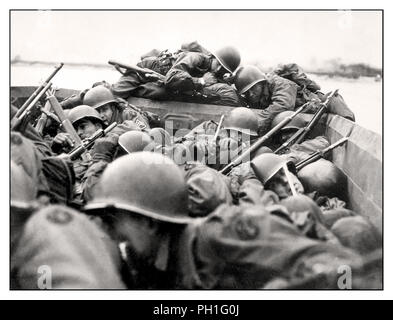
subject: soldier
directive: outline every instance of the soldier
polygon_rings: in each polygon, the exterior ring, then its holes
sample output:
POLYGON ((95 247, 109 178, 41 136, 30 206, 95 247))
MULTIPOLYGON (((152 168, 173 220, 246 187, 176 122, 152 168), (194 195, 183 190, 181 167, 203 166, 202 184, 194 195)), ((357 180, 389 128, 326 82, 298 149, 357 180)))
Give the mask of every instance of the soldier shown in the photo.
MULTIPOLYGON (((105 125, 98 112, 90 106, 84 105, 80 105, 70 110, 68 117, 77 133, 82 140, 89 137, 94 134, 97 130, 105 128, 105 125)), ((74 200, 78 201, 82 201, 82 179, 92 162, 91 158, 83 160, 80 158, 72 162, 73 168, 75 175, 74 200)), ((53 142, 52 149, 56 150, 58 153, 62 152, 66 152, 66 153, 74 147, 74 142, 68 133, 59 133, 55 138, 53 142)), ((113 140, 116 146, 118 137, 115 133, 107 137, 113 140)))
POLYGON ((305 236, 334 244, 340 244, 339 240, 328 229, 325 223, 325 217, 318 205, 310 198, 304 195, 298 194, 300 195, 291 196, 282 200, 280 204, 284 206, 288 211, 290 220, 294 223, 305 236))
POLYGON ((85 216, 64 206, 52 206, 44 207, 37 202, 37 185, 28 175, 22 166, 11 161, 11 192, 10 215, 11 237, 11 289, 106 289, 123 289, 124 285, 119 276, 120 265, 119 252, 105 233, 94 223, 85 216))
MULTIPOLYGON (((324 149, 329 146, 329 142, 325 136, 318 136, 308 139, 298 144, 294 144, 282 151, 282 154, 286 154, 287 159, 293 161, 291 162, 297 163, 306 159, 310 155, 316 151, 324 149)), ((274 141, 275 145, 272 149, 277 149, 295 134, 299 129, 307 127, 307 122, 305 118, 305 114, 300 113, 290 123, 280 130, 280 131, 275 137, 274 141)), ((276 116, 273 120, 272 127, 274 127, 287 117, 293 114, 293 111, 284 111, 276 116)))
MULTIPOLYGON (((126 99, 132 96, 156 100, 171 100, 170 94, 166 91, 162 81, 155 81, 158 79, 153 79, 148 75, 139 73, 132 71, 125 71, 118 81, 112 85, 111 89, 114 94, 124 99, 126 99)), ((141 56, 141 61, 137 63, 137 66, 154 71, 164 76, 172 66, 178 56, 176 53, 171 53, 166 50, 165 51, 161 51, 154 49, 141 56)))
POLYGON ((92 157, 92 161, 81 180, 82 188, 82 194, 83 198, 86 202, 92 200, 95 188, 101 176, 108 164, 112 162, 115 159, 127 154, 142 151, 155 151, 155 145, 153 141, 147 133, 139 131, 129 131, 122 134, 117 141, 111 136, 97 139, 90 153, 92 157))
POLYGON ((315 240, 305 237, 295 225, 278 216, 279 207, 249 206, 237 206, 221 205, 211 214, 195 226, 193 232, 188 233, 179 255, 179 264, 182 268, 183 278, 183 286, 187 288, 210 289, 252 289, 263 288, 267 283, 275 278, 280 277, 288 282, 305 281, 320 276, 328 276, 333 274, 334 278, 327 282, 321 282, 317 288, 337 288, 338 267, 344 265, 354 268, 362 266, 362 261, 359 255, 341 246, 315 240), (195 262, 194 268, 195 272, 188 272, 187 267, 190 260, 195 262))
POLYGON ((250 146, 254 142, 257 137, 258 122, 257 117, 253 111, 243 107, 238 107, 230 111, 225 117, 221 129, 219 129, 217 124, 212 121, 206 121, 199 125, 182 138, 187 142, 183 142, 194 156, 192 160, 197 160, 213 168, 218 170, 230 162, 235 157, 250 146), (213 138, 218 129, 219 131, 215 142, 213 138))
POLYGON ((220 205, 224 203, 228 204, 232 204, 232 198, 229 187, 229 178, 210 168, 202 164, 197 163, 191 168, 187 169, 185 177, 188 188, 188 207, 190 216, 197 217, 206 216, 215 210, 220 205))
POLYGON ((107 226, 112 238, 118 242, 122 251, 122 256, 128 268, 128 287, 145 289, 152 288, 175 288, 178 272, 174 255, 179 246, 178 239, 187 225, 194 220, 188 216, 187 186, 182 172, 172 160, 159 154, 148 152, 138 152, 117 159, 108 165, 101 178, 93 200, 85 207, 85 211, 89 214, 101 217, 107 226))
POLYGON ((11 237, 11 251, 13 253, 23 229, 24 224, 38 205, 36 201, 38 191, 37 186, 32 178, 28 176, 28 175, 21 165, 16 164, 13 160, 11 160, 10 167, 10 196, 11 200, 10 205, 10 215, 11 237))
POLYGON ((274 191, 276 193, 280 200, 284 199, 292 195, 302 194, 304 193, 304 189, 301 183, 296 176, 296 170, 294 165, 291 161, 287 161, 284 157, 269 153, 265 153, 258 156, 251 161, 251 166, 256 175, 266 189, 274 191))
POLYGON ((239 106, 239 101, 238 96, 231 86, 224 81, 224 75, 229 73, 231 76, 238 67, 240 63, 240 55, 236 48, 230 47, 224 47, 213 54, 205 52, 187 52, 182 54, 177 60, 165 76, 165 88, 176 96, 185 98, 189 97, 190 101, 200 98, 203 102, 239 106))
POLYGON ((126 289, 121 276, 121 265, 120 252, 115 242, 112 241, 99 225, 84 215, 65 206, 55 205, 41 209, 31 216, 25 224, 14 249, 11 254, 11 276, 13 289, 126 289))
POLYGON ((304 187, 306 193, 317 192, 319 196, 325 196, 330 198, 337 197, 343 200, 347 199, 345 187, 347 185, 346 178, 342 171, 338 168, 331 162, 327 160, 323 159, 319 159, 301 169, 298 173, 298 177, 304 187))
POLYGON ((135 107, 129 104, 125 100, 121 101, 119 98, 115 98, 110 90, 103 86, 97 86, 87 91, 84 96, 83 103, 92 107, 98 111, 102 119, 107 126, 115 122, 122 125, 126 120, 130 120, 134 122, 140 130, 150 130, 149 124, 148 115, 135 107))
POLYGON ((276 115, 284 111, 290 110, 294 110, 295 106, 298 86, 293 82, 275 75, 265 75, 255 66, 248 65, 238 70, 235 76, 235 85, 239 93, 244 96, 246 102, 249 107, 262 110, 258 112, 259 128, 259 135, 262 135, 270 129, 273 120, 276 115))
MULTIPOLYGON (((91 107, 86 105, 81 105, 74 108, 69 112, 68 117, 70 121, 73 125, 77 133, 82 140, 89 137, 93 134, 99 129, 106 127, 98 112, 91 107)), ((70 151, 74 146, 74 142, 69 134, 64 132, 60 132, 54 137, 52 144, 52 150, 57 153, 66 152, 70 151)))

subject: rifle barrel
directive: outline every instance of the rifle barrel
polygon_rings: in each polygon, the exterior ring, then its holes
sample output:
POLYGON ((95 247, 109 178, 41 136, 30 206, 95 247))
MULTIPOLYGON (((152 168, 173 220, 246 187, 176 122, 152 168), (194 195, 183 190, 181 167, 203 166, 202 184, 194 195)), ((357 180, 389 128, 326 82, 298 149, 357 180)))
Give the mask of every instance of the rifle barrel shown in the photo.
POLYGON ((52 83, 50 82, 46 84, 46 85, 40 92, 30 103, 23 111, 22 113, 16 114, 15 115, 13 119, 14 122, 12 123, 11 130, 14 130, 19 127, 23 120, 31 109, 41 98, 47 91, 51 87, 52 83))
POLYGON ((52 79, 62 67, 63 67, 64 63, 60 63, 59 65, 55 67, 55 69, 43 83, 38 87, 36 89, 32 94, 19 109, 17 113, 16 112, 16 117, 18 117, 25 111, 36 96, 39 95, 44 88, 52 79))
POLYGON ((327 153, 339 146, 347 142, 349 138, 350 137, 344 137, 339 140, 322 150, 321 151, 317 151, 312 154, 307 158, 300 162, 296 164, 296 170, 298 171, 305 167, 307 165, 320 159, 327 153))

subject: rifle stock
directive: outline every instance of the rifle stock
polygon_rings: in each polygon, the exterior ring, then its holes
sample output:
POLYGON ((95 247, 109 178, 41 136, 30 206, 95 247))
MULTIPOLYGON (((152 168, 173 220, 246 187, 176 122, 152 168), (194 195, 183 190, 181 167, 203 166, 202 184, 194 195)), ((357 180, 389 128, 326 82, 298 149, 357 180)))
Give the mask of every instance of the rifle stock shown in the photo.
POLYGON ((256 141, 256 142, 249 147, 246 151, 241 154, 234 160, 221 170, 220 173, 225 174, 229 173, 231 169, 240 164, 245 158, 250 156, 250 154, 257 150, 259 148, 268 140, 275 134, 285 126, 298 114, 305 108, 307 104, 304 104, 304 105, 297 109, 294 114, 293 114, 289 116, 284 119, 267 133, 256 141))
MULTIPOLYGON (((42 136, 48 117, 48 116, 46 112, 43 112, 39 119, 38 120, 36 125, 35 128, 39 134, 40 133, 42 136)), ((51 107, 49 101, 47 101, 43 109, 44 110, 48 112, 50 111, 51 107)))
POLYGON ((285 152, 286 150, 293 145, 298 138, 299 137, 302 135, 305 129, 306 128, 300 128, 284 143, 273 153, 278 154, 286 153, 285 152))
MULTIPOLYGON (((69 119, 66 117, 62 108, 56 97, 53 95, 49 95, 48 93, 47 98, 48 100, 55 113, 59 119, 62 127, 71 137, 71 138, 75 143, 77 147, 82 145, 83 142, 77 133, 69 119)), ((82 159, 85 161, 90 160, 89 156, 82 155, 82 159)))

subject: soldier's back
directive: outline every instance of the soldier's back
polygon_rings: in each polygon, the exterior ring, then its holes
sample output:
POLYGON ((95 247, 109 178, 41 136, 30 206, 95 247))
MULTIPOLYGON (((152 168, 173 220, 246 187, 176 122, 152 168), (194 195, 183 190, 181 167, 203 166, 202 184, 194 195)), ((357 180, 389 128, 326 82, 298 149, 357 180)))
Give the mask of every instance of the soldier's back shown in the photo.
POLYGON ((112 241, 99 225, 83 214, 66 207, 57 205, 44 208, 33 215, 27 222, 15 250, 11 254, 11 280, 13 289, 121 289, 125 288, 120 275, 120 257, 116 243, 112 241))

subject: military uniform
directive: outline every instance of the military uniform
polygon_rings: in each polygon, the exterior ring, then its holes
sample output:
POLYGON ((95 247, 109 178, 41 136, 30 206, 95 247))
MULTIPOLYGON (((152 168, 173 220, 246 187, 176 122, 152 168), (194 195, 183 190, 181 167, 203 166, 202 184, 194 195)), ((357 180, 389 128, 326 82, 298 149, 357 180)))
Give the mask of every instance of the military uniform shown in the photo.
POLYGON ((251 106, 252 108, 261 109, 261 111, 257 112, 259 124, 259 135, 263 135, 271 128, 271 124, 275 116, 282 112, 295 109, 297 90, 298 86, 293 82, 275 75, 269 75, 263 85, 263 90, 257 106, 251 106))
POLYGON ((317 151, 327 148, 330 144, 326 137, 322 136, 318 136, 313 139, 309 139, 299 144, 292 145, 286 153, 285 156, 287 159, 295 163, 297 163, 306 159, 312 154, 317 151))
POLYGON ((97 224, 84 215, 69 208, 61 206, 51 206, 41 210, 33 215, 28 221, 25 226, 15 251, 11 253, 11 265, 12 283, 14 289, 41 289, 45 288, 60 289, 126 289, 120 274, 121 261, 118 247, 97 224))
POLYGON ((357 254, 338 245, 333 245, 309 239, 303 236, 294 225, 282 218, 271 214, 262 206, 232 206, 222 205, 213 213, 203 220, 199 221, 196 225, 190 224, 183 235, 184 242, 178 258, 178 265, 180 270, 182 287, 196 289, 256 289, 261 288, 274 278, 281 277, 290 281, 308 279, 322 273, 337 272, 337 268, 341 265, 357 266, 362 264, 362 260, 357 254))
POLYGON ((115 111, 109 124, 116 122, 119 124, 123 124, 126 121, 133 121, 141 131, 148 131, 150 130, 148 114, 145 112, 123 100, 118 99, 118 106, 115 111))
POLYGON ((201 164, 195 166, 186 172, 185 177, 188 188, 188 203, 189 215, 194 216, 206 216, 216 209, 219 205, 224 203, 228 204, 232 204, 232 197, 229 188, 229 179, 215 170, 201 164))
POLYGON ((203 75, 211 71, 211 66, 213 55, 200 52, 189 52, 181 54, 180 56, 166 75, 165 82, 165 88, 179 99, 189 101, 197 101, 201 103, 223 104, 224 105, 239 106, 239 99, 237 93, 230 85, 219 79, 216 79, 214 84, 201 85, 199 78, 203 77, 203 75))
POLYGON ((250 162, 246 162, 239 165, 232 169, 228 175, 230 179, 230 189, 233 196, 236 204, 263 205, 263 206, 275 204, 279 202, 278 196, 273 192, 269 190, 266 190, 261 182, 256 176, 253 170, 250 165, 250 162))

